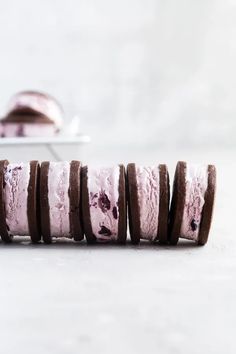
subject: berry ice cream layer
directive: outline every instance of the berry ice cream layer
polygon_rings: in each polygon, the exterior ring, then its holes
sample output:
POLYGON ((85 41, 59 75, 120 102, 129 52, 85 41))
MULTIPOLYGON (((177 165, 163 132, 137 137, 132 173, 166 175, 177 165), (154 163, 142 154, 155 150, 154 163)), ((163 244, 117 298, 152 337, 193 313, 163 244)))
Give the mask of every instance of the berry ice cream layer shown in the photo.
POLYGON ((54 136, 56 132, 56 128, 54 124, 34 123, 20 123, 22 122, 16 123, 12 122, 10 123, 4 122, 0 122, 0 136, 3 137, 31 137, 54 136))
POLYGON ((140 214, 140 234, 141 238, 146 239, 153 241, 157 238, 158 229, 159 207, 160 188, 159 173, 159 166, 153 166, 151 167, 136 167, 136 178, 137 184, 138 202, 140 214))
POLYGON ((29 235, 29 230, 27 210, 28 190, 29 181, 30 177, 30 163, 19 163, 17 164, 10 164, 5 168, 4 177, 4 187, 3 191, 4 195, 6 218, 6 223, 9 230, 9 234, 13 235, 29 235))
POLYGON ((204 165, 203 166, 197 165, 187 165, 186 170, 186 191, 184 211, 181 226, 180 237, 188 239, 197 241, 198 239, 202 213, 203 207, 205 202, 204 198, 208 185, 208 167, 204 165))
POLYGON ((48 176, 48 192, 49 210, 50 226, 51 236, 56 237, 70 237, 70 227, 69 214, 70 210, 69 189, 70 167, 70 162, 50 162, 48 176))
POLYGON ((60 128, 62 124, 62 112, 61 108, 57 102, 51 97, 45 94, 37 92, 29 92, 21 92, 13 96, 10 101, 6 115, 14 111, 21 110, 25 108, 30 109, 43 115, 47 117, 54 122, 57 127, 60 128))
POLYGON ((118 227, 119 211, 118 207, 119 191, 119 185, 120 169, 119 165, 114 167, 106 168, 92 168, 88 167, 88 188, 89 198, 90 216, 92 228, 92 232, 99 242, 100 241, 117 240, 118 236, 118 227))

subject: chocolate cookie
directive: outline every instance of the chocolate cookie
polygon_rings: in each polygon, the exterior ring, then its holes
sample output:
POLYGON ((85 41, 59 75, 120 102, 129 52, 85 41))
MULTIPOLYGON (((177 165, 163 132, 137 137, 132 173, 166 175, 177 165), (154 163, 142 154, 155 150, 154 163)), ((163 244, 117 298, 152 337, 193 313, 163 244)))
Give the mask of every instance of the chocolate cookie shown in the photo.
POLYGON ((28 188, 28 199, 27 204, 28 208, 27 213, 28 217, 29 229, 32 242, 35 243, 39 242, 41 239, 40 216, 39 190, 40 172, 40 166, 38 161, 30 161, 30 178, 28 188))
POLYGON ((70 226, 71 234, 75 241, 79 241, 83 240, 84 236, 82 228, 82 214, 80 205, 81 199, 80 201, 81 191, 81 163, 78 161, 71 161, 70 166, 70 184, 69 188, 70 208, 70 226))

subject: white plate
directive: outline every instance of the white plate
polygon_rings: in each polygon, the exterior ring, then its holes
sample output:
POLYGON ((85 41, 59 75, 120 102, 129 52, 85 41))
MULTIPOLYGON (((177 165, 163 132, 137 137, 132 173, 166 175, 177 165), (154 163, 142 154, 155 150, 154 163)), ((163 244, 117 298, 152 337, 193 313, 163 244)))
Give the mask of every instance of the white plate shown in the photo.
POLYGON ((60 144, 80 144, 89 143, 91 138, 87 135, 81 135, 83 134, 75 136, 65 135, 58 135, 54 137, 20 137, 4 138, 0 138, 0 145, 5 145, 3 146, 10 145, 45 145, 51 144, 49 145, 60 144))

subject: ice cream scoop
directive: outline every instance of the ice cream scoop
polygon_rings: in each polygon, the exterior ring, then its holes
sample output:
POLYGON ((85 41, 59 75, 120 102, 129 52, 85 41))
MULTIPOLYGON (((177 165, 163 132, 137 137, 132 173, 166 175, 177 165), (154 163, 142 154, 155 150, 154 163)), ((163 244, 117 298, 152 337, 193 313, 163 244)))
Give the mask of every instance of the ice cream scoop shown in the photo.
POLYGON ((63 112, 61 107, 55 98, 47 94, 35 91, 24 91, 18 93, 12 97, 9 103, 4 118, 0 122, 0 137, 23 137, 46 136, 53 136, 62 128, 63 122, 63 112))

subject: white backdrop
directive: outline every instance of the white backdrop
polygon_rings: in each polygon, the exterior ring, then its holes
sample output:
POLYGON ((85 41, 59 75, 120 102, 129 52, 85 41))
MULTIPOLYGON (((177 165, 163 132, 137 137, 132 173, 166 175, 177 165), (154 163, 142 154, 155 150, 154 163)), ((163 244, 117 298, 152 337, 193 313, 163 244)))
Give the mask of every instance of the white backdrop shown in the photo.
POLYGON ((152 143, 162 144, 229 146, 235 144, 236 136, 236 75, 235 71, 236 55, 236 0, 178 0, 121 0, 117 1, 105 0, 19 0, 0 1, 0 107, 2 112, 10 95, 16 91, 24 89, 37 89, 47 91, 56 96, 64 106, 67 117, 77 113, 82 117, 82 130, 91 135, 96 142, 152 143))

